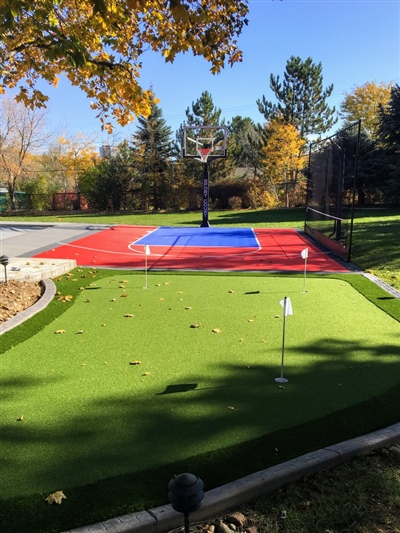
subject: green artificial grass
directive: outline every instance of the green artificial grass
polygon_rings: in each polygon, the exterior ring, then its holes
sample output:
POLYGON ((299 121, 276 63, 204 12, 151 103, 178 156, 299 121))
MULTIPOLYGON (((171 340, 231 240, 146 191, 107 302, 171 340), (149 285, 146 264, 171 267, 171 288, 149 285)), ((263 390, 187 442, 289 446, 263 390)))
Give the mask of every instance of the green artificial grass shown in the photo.
POLYGON ((28 522, 30 531, 57 531, 165 502, 167 480, 180 471, 194 471, 205 480, 207 489, 306 452, 397 421, 397 407, 400 396, 398 375, 399 355, 399 303, 360 275, 307 278, 307 293, 302 293, 302 276, 163 274, 150 273, 146 290, 142 273, 78 270, 58 282, 59 296, 46 310, 2 337, 1 379, 3 395, 1 444, 2 456, 0 516, 9 523, 9 531, 21 531, 28 522), (279 303, 284 296, 291 297, 294 315, 287 318, 285 372, 289 382, 282 390, 274 380, 280 373, 282 333, 282 308, 279 303), (49 493, 62 489, 68 497, 61 506, 49 507, 42 502, 49 493))

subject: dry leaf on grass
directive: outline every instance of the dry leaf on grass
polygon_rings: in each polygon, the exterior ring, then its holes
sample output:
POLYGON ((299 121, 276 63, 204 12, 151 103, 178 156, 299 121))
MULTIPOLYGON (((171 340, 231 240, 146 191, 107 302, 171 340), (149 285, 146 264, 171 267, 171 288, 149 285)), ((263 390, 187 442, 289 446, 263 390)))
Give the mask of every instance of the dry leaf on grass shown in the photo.
POLYGON ((191 323, 190 328, 194 328, 195 329, 200 327, 200 324, 192 324, 191 323))
POLYGON ((134 316, 135 315, 131 314, 128 313, 123 316, 129 318, 134 316))
POLYGON ((66 330, 60 329, 53 332, 56 334, 62 334, 66 332, 66 330))
POLYGON ((219 328, 215 328, 211 330, 213 331, 211 332, 216 333, 221 333, 221 330, 219 328))
POLYGON ((140 361, 134 360, 136 361, 130 361, 129 364, 132 365, 137 365, 141 364, 141 361, 140 361))
POLYGON ((23 421, 24 420, 24 416, 22 415, 15 420, 19 421, 23 421))
POLYGON ((67 499, 63 492, 64 491, 59 490, 49 495, 45 500, 46 501, 50 504, 51 504, 54 502, 58 504, 61 504, 63 499, 67 499))

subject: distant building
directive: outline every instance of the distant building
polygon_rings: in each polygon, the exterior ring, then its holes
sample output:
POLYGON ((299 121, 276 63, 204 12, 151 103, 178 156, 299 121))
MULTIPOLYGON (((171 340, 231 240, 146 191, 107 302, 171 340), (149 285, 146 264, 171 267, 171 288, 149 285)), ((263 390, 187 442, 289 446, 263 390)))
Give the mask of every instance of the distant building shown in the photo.
POLYGON ((100 157, 103 158, 109 158, 114 157, 116 156, 118 152, 118 148, 117 146, 108 145, 104 145, 99 148, 100 157))

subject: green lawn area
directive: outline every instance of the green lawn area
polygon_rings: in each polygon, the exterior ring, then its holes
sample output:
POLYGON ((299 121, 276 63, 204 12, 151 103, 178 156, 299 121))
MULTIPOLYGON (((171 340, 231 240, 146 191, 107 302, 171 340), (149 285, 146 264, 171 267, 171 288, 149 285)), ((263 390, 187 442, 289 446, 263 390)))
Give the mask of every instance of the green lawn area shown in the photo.
MULTIPOLYGON (((56 281, 59 294, 42 313, 1 336, 0 351, 1 415, 0 452, 0 523, 7 524, 7 532, 51 533, 166 503, 168 482, 174 474, 190 470, 206 481, 206 490, 299 455, 398 422, 400 345, 400 302, 359 274, 307 277, 307 293, 302 293, 303 276, 231 274, 149 273, 147 290, 142 272, 78 269, 56 281), (285 373, 290 382, 281 389, 274 379, 280 375, 282 332, 282 308, 279 303, 285 295, 291 298, 295 315, 287 318, 285 373), (63 490, 68 497, 61 506, 48 506, 44 499, 54 490, 63 490)), ((357 210, 354 222, 352 261, 400 290, 400 210, 357 210)), ((150 225, 199 225, 200 213, 186 213, 78 215, 21 218, 28 221, 150 225)), ((262 211, 210 212, 210 224, 227 226, 303 228, 304 209, 281 209, 262 211)))
POLYGON ((78 269, 57 282, 60 294, 46 310, 2 337, 1 380, 3 398, 1 405, 1 487, 0 516, 10 531, 52 531, 58 531, 166 502, 166 483, 178 471, 193 471, 205 480, 208 489, 297 455, 398 421, 400 347, 399 303, 360 275, 308 277, 306 294, 302 292, 303 276, 211 275, 172 273, 149 273, 148 289, 144 289, 144 273, 78 269), (290 380, 283 390, 274 380, 280 373, 282 333, 282 308, 279 302, 285 296, 291 297, 294 315, 287 318, 285 376, 290 380), (54 490, 63 490, 68 498, 61 506, 48 506, 43 499, 54 490))

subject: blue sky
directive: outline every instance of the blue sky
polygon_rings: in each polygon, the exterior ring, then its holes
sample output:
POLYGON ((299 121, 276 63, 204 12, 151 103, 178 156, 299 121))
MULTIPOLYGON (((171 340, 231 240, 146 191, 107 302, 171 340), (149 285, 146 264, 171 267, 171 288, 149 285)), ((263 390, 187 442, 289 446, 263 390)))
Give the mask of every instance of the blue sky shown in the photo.
MULTIPOLYGON (((263 116, 259 113, 256 102, 264 95, 271 101, 275 98, 269 87, 269 77, 271 73, 282 77, 288 59, 293 55, 304 59, 311 57, 315 63, 321 62, 325 86, 334 83, 334 90, 328 104, 338 108, 346 92, 369 81, 400 83, 400 0, 270 0, 249 0, 249 23, 238 40, 239 47, 243 50, 244 61, 232 67, 227 67, 218 75, 211 75, 206 61, 189 53, 178 57, 174 64, 166 64, 160 56, 149 51, 143 57, 142 86, 148 88, 151 84, 160 104, 164 117, 174 133, 185 119, 185 111, 205 90, 211 93, 215 105, 222 109, 222 116, 228 121, 237 115, 250 117, 256 122, 263 123, 263 116)), ((81 132, 85 135, 93 135, 96 145, 117 143, 130 136, 135 130, 135 123, 124 128, 116 128, 114 135, 110 137, 100 129, 100 125, 84 93, 69 85, 68 80, 62 79, 57 89, 45 88, 50 97, 48 120, 50 128, 60 133, 64 131, 71 135, 81 132)))

